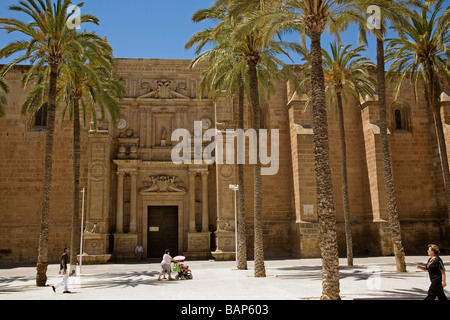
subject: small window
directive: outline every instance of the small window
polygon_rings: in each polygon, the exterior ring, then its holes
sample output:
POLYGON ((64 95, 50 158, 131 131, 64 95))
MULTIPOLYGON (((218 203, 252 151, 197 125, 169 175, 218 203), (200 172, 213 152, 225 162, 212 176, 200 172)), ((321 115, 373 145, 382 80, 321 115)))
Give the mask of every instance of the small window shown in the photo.
POLYGON ((391 124, 394 131, 406 131, 411 132, 411 126, 410 109, 409 105, 405 102, 395 102, 392 107, 392 120, 391 124))
POLYGON ((34 126, 37 127, 46 127, 47 125, 47 104, 44 104, 37 112, 35 117, 34 126))
POLYGON ((395 111, 395 129, 397 130, 401 129, 405 129, 404 127, 404 123, 401 121, 403 120, 402 117, 401 110, 397 109, 395 111))

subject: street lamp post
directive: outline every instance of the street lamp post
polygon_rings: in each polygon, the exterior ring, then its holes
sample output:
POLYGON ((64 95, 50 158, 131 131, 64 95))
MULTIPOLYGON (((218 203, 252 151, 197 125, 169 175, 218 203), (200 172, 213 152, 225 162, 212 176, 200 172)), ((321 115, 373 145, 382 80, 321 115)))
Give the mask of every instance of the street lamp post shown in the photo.
POLYGON ((239 189, 239 185, 235 185, 231 184, 230 183, 229 188, 234 191, 234 198, 235 216, 235 251, 236 265, 236 269, 238 266, 238 256, 237 249, 238 251, 237 240, 237 202, 236 193, 239 189))
POLYGON ((81 229, 80 254, 80 274, 81 276, 82 270, 82 264, 83 246, 83 237, 84 231, 83 233, 84 215, 84 210, 85 192, 85 188, 82 188, 84 189, 80 192, 83 193, 82 204, 82 214, 81 229))

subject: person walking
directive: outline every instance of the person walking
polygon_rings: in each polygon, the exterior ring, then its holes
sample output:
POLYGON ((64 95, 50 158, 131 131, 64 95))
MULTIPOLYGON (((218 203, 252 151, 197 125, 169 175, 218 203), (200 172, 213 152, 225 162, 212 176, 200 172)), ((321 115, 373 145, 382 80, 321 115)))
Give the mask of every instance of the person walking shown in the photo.
POLYGON ((448 300, 444 292, 444 288, 446 285, 446 279, 445 268, 442 260, 439 256, 440 251, 437 245, 431 243, 428 247, 428 254, 430 257, 427 262, 426 266, 418 265, 417 264, 417 268, 426 271, 428 271, 431 283, 429 288, 427 297, 423 300, 435 300, 436 296, 440 300, 448 300))
POLYGON ((163 275, 163 279, 166 279, 165 275, 167 272, 169 276, 169 280, 173 280, 173 278, 171 276, 171 263, 172 261, 176 262, 175 261, 170 255, 170 250, 168 249, 166 249, 161 263, 161 271, 159 275, 158 280, 159 282, 161 279, 161 275, 163 275))
POLYGON ((56 292, 56 290, 59 286, 64 285, 64 289, 63 293, 71 293, 68 289, 68 277, 69 279, 68 269, 69 255, 70 249, 68 248, 64 248, 64 252, 61 256, 60 261, 60 269, 59 273, 60 275, 62 271, 63 276, 61 280, 52 286, 53 291, 56 292))
POLYGON ((135 249, 135 253, 137 258, 137 260, 139 263, 142 259, 143 253, 143 248, 141 244, 138 244, 135 249))

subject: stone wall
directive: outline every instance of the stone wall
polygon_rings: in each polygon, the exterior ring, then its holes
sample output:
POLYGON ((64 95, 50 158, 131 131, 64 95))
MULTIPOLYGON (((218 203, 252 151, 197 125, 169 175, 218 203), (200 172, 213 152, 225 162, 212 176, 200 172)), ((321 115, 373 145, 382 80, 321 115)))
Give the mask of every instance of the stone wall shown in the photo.
MULTIPOLYGON (((192 131, 194 121, 207 118, 220 129, 237 129, 238 101, 221 99, 216 103, 205 97, 201 102, 195 98, 200 72, 186 70, 188 60, 117 59, 117 72, 127 88, 127 96, 122 105, 123 128, 106 122, 105 132, 91 133, 88 126, 82 129, 81 187, 89 188, 86 199, 86 228, 96 231, 86 238, 85 249, 95 254, 114 254, 115 245, 117 258, 131 257, 134 243, 147 241, 146 207, 156 203, 181 206, 182 213, 179 217, 180 250, 193 256, 206 258, 210 254, 219 259, 234 259, 234 195, 228 184, 238 184, 238 167, 226 164, 174 167, 170 160, 171 145, 162 142, 162 129, 172 130, 182 127, 192 131), (184 192, 157 198, 157 192, 139 192, 145 187, 149 176, 176 175, 184 192), (200 252, 188 243, 207 238, 210 232, 210 252, 200 252), (123 197, 123 212, 118 211, 118 171, 124 172, 123 197), (117 220, 120 212, 124 229, 117 232, 117 220), (208 227, 203 228, 203 211, 208 213, 208 227), (194 171, 197 177, 190 183, 189 171, 194 171), (200 173, 205 171, 210 172, 204 182, 200 173), (191 220, 190 213, 195 211, 195 218, 191 220), (126 136, 129 128, 132 136, 126 136)), ((264 126, 269 130, 276 129, 279 133, 279 166, 277 174, 263 177, 263 218, 265 257, 320 257, 317 217, 311 105, 304 111, 305 97, 294 93, 289 83, 280 82, 270 99, 261 103, 264 126)), ((422 97, 416 101, 411 87, 406 86, 396 102, 388 89, 388 121, 395 188, 404 245, 407 254, 423 253, 428 243, 437 243, 443 248, 449 248, 449 225, 443 191, 443 180, 433 123, 422 97), (396 128, 395 110, 401 110, 406 128, 396 128)), ((18 67, 5 78, 11 87, 5 118, 0 119, 0 264, 35 263, 39 236, 45 129, 35 126, 19 113, 27 91, 22 89, 20 79, 26 67, 18 67)), ((380 149, 377 102, 363 99, 361 105, 352 99, 344 108, 347 148, 349 195, 355 255, 391 255, 392 247, 387 219, 386 200, 380 149)), ((64 247, 70 245, 72 202, 72 126, 67 117, 62 123, 62 108, 58 107, 57 117, 50 216, 49 261, 57 261, 64 247)), ((331 105, 328 110, 330 149, 334 198, 338 225, 339 254, 345 257, 345 242, 341 184, 341 157, 337 114, 331 105)), ((253 173, 251 165, 245 164, 245 199, 248 253, 250 259, 253 255, 253 173)), ((443 103, 445 131, 448 140, 449 103, 446 99, 443 103)), ((245 131, 251 126, 251 111, 245 101, 245 131)))
MULTIPOLYGON (((41 197, 45 143, 45 129, 34 126, 26 116, 21 116, 20 111, 23 102, 26 97, 27 90, 22 89, 20 80, 26 67, 18 67, 7 75, 6 79, 10 87, 10 92, 8 96, 8 104, 5 110, 6 118, 0 118, 0 264, 17 263, 34 263, 37 258, 37 249, 40 231, 41 197)), ((62 106, 57 108, 53 163, 53 178, 51 192, 49 254, 49 261, 57 260, 66 246, 70 246, 70 230, 72 211, 72 197, 73 177, 72 164, 73 160, 72 140, 72 126, 66 114, 66 119, 62 120, 62 106)), ((86 186, 87 164, 85 144, 82 144, 81 161, 81 186, 86 186)), ((83 132, 82 141, 86 141, 86 132, 83 132)))

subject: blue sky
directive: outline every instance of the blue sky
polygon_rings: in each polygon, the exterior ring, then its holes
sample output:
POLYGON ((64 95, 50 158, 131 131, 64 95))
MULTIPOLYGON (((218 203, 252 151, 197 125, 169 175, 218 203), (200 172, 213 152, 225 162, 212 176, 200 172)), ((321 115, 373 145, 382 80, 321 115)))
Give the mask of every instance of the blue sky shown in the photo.
MULTIPOLYGON (((107 36, 109 43, 113 47, 115 58, 156 58, 179 59, 191 59, 195 56, 193 50, 185 51, 184 46, 187 40, 195 33, 207 27, 207 23, 194 24, 191 20, 193 13, 200 9, 209 7, 213 0, 166 0, 162 1, 148 0, 84 0, 85 4, 81 12, 96 15, 100 20, 100 26, 89 26, 89 30, 95 30, 100 36, 107 36)), ((0 0, 0 16, 26 19, 25 15, 16 13, 7 9, 10 4, 18 4, 18 0, 0 0)), ((354 29, 344 33, 342 37, 345 44, 349 43, 355 45, 357 40, 357 33, 354 29)), ((14 34, 7 35, 0 29, 0 47, 18 39, 14 34)), ((375 61, 375 42, 371 37, 370 40, 367 56, 375 61)), ((323 38, 323 47, 327 49, 332 38, 325 34, 323 38)), ((288 40, 297 41, 298 35, 292 35, 288 40)), ((300 58, 293 56, 295 63, 300 63, 300 58)), ((7 60, 0 60, 1 64, 7 60)))

